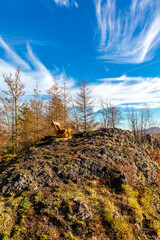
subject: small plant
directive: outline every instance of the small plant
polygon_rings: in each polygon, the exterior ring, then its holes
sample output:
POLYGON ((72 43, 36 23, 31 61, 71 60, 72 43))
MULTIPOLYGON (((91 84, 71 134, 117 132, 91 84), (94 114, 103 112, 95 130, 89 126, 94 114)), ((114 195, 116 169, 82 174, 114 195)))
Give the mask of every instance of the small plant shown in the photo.
POLYGON ((33 203, 38 202, 39 198, 42 194, 40 190, 39 192, 36 193, 32 196, 30 201, 33 203))
POLYGON ((22 215, 19 219, 19 224, 22 225, 24 224, 25 220, 25 215, 22 215))
POLYGON ((137 198, 139 195, 138 191, 134 191, 131 187, 126 185, 122 185, 122 188, 125 193, 127 196, 128 200, 128 204, 131 209, 132 209, 135 214, 135 216, 138 222, 139 220, 142 221, 143 219, 143 211, 139 204, 137 200, 137 198))
POLYGON ((59 201, 55 201, 54 200, 53 205, 55 208, 59 208, 61 204, 61 202, 59 201))
POLYGON ((152 226, 152 227, 156 233, 159 238, 160 234, 160 221, 156 220, 157 221, 153 221, 152 226))
POLYGON ((65 167, 70 168, 72 166, 70 164, 66 164, 65 167))
POLYGON ((73 236, 72 232, 70 231, 68 231, 68 232, 64 234, 65 239, 68 240, 77 240, 77 238, 73 236))
POLYGON ((21 195, 23 197, 27 197, 27 193, 26 192, 22 192, 21 195))
POLYGON ((106 222, 106 225, 109 224, 111 229, 109 230, 115 232, 112 234, 116 234, 117 240, 122 239, 126 240, 131 239, 133 239, 133 234, 132 229, 125 220, 124 217, 119 214, 118 211, 115 206, 108 201, 104 201, 103 204, 104 208, 103 210, 103 214, 104 222, 106 222))
POLYGON ((46 240, 47 238, 47 236, 45 235, 41 235, 40 238, 40 240, 46 240))
POLYGON ((3 240, 9 240, 9 233, 2 232, 4 233, 0 233, 0 239, 3 240))
POLYGON ((147 211, 147 213, 150 213, 151 211, 151 206, 152 192, 149 188, 145 188, 145 190, 140 200, 145 211, 147 211))
POLYGON ((26 201, 21 202, 20 207, 21 209, 25 210, 30 206, 30 202, 28 200, 26 201))
POLYGON ((11 235, 12 237, 16 237, 18 235, 19 231, 19 229, 15 227, 16 228, 13 228, 11 235))
POLYGON ((55 192, 60 192, 61 190, 61 188, 59 187, 57 187, 55 188, 54 189, 55 192))

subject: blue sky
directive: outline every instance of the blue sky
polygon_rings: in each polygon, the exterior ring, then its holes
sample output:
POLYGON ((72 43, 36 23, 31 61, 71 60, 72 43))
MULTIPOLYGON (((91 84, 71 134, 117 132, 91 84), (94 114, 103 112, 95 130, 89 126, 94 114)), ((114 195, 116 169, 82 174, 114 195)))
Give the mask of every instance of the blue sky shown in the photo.
POLYGON ((139 107, 145 102, 149 103, 150 107, 153 108, 155 118, 159 119, 158 113, 160 106, 160 0, 52 0, 0 0, 0 82, 1 88, 5 88, 2 75, 4 73, 14 72, 18 65, 21 67, 21 72, 22 80, 25 84, 27 94, 32 94, 37 81, 43 93, 51 86, 53 78, 56 77, 57 81, 61 82, 64 71, 65 72, 69 88, 73 92, 77 91, 77 84, 83 77, 88 81, 92 90, 93 97, 99 97, 110 98, 115 105, 123 106, 127 104, 131 106, 139 107))

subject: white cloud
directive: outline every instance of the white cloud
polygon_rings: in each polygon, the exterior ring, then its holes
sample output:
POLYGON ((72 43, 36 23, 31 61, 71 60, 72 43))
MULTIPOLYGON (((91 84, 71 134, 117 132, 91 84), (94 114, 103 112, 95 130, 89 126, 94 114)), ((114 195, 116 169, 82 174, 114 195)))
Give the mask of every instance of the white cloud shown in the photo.
POLYGON ((69 6, 69 0, 54 0, 57 5, 63 6, 63 5, 67 7, 69 6))
MULTIPOLYGON (((122 75, 122 76, 115 78, 103 78, 98 80, 106 82, 104 81, 117 81, 115 82, 120 81, 142 81, 145 79, 142 77, 133 77, 135 78, 124 75, 122 75)), ((151 77, 150 79, 152 79, 151 77)))
POLYGON ((73 1, 73 2, 76 8, 77 7, 78 8, 79 7, 78 3, 74 0, 73 1))
POLYGON ((5 43, 1 36, 0 37, 0 47, 4 49, 6 53, 9 58, 10 60, 11 58, 12 63, 14 62, 15 64, 21 66, 23 68, 30 69, 30 68, 29 64, 25 61, 16 53, 5 43))
MULTIPOLYGON (((100 35, 100 41, 98 49, 101 54, 100 58, 107 61, 116 62, 141 63, 148 60, 152 59, 154 52, 156 48, 160 42, 160 4, 159 0, 130 0, 130 5, 120 9, 117 7, 118 3, 118 0, 94 0, 99 33, 100 35)), ((128 0, 126 4, 124 0, 124 5, 128 4, 128 0)))
POLYGON ((54 0, 56 4, 60 6, 64 6, 69 7, 71 5, 73 5, 78 8, 78 3, 74 0, 54 0))
POLYGON ((151 108, 155 108, 160 105, 160 78, 157 77, 153 78, 136 77, 120 76, 122 77, 114 78, 109 78, 101 79, 100 78, 101 82, 95 84, 91 84, 90 86, 92 90, 92 93, 93 97, 98 98, 100 97, 112 99, 112 100, 115 105, 128 104, 142 104, 146 102, 149 103, 151 108))
MULTIPOLYGON (((29 64, 28 63, 19 56, 15 51, 10 48, 6 42, 2 39, 1 40, 3 44, 0 44, 0 48, 1 46, 9 56, 11 60, 11 62, 9 62, 0 58, 0 88, 2 89, 6 88, 6 86, 4 82, 3 74, 7 74, 12 73, 10 74, 14 75, 17 67, 20 66, 21 70, 21 79, 22 81, 25 85, 25 90, 27 95, 32 95, 33 93, 34 88, 36 87, 36 83, 38 83, 39 87, 39 91, 40 90, 42 94, 45 94, 48 89, 52 86, 54 78, 55 80, 55 77, 58 83, 62 83, 64 73, 57 68, 55 67, 54 71, 50 72, 38 58, 33 52, 29 44, 27 46, 27 56, 28 60, 29 64), (28 68, 29 65, 34 67, 33 68, 29 67, 28 68), (15 60, 17 60, 16 62, 15 64, 15 60)), ((73 84, 74 80, 72 78, 68 77, 67 76, 66 80, 70 88, 73 84)))
MULTIPOLYGON (((151 108, 155 108, 160 106, 160 78, 156 77, 150 77, 146 78, 142 77, 132 77, 125 75, 115 78, 108 78, 98 79, 99 81, 90 84, 90 88, 92 89, 92 97, 97 99, 100 97, 107 98, 111 99, 114 104, 117 105, 129 104, 129 105, 142 104, 145 102, 149 103, 151 108)), ((26 94, 31 95, 33 94, 33 90, 37 83, 42 94, 45 94, 47 89, 48 90, 51 86, 55 77, 57 81, 61 86, 63 81, 63 77, 65 73, 64 70, 62 71, 55 67, 55 70, 52 72, 49 71, 40 60, 34 53, 28 43, 27 48, 27 58, 30 65, 30 69, 28 69, 28 65, 24 65, 21 71, 21 79, 25 85, 26 94)), ((2 74, 15 73, 16 68, 13 57, 12 62, 6 62, 8 61, 0 58, 0 82, 1 90, 5 88, 4 80, 2 74)), ((76 82, 74 78, 70 77, 66 77, 67 84, 74 97, 76 96, 76 92, 78 92, 78 88, 75 88, 76 82)), ((12 53, 12 50, 16 56, 22 60, 22 63, 27 61, 24 60, 4 42, 6 45, 6 51, 9 47, 12 53)), ((95 109, 98 109, 98 105, 95 101, 95 109)))

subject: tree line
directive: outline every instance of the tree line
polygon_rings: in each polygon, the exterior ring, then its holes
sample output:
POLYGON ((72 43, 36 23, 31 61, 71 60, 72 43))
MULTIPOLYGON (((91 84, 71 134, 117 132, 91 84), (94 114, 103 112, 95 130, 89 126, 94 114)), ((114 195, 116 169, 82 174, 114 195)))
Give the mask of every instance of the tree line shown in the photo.
MULTIPOLYGON (((119 108, 113 105, 108 99, 100 98, 98 100, 99 109, 96 113, 94 110, 95 101, 91 96, 91 90, 87 82, 83 79, 79 84, 75 99, 71 95, 68 90, 66 80, 64 74, 63 83, 60 87, 55 78, 51 87, 47 90, 45 95, 42 95, 37 83, 35 87, 33 95, 30 99, 25 100, 25 87, 21 79, 20 68, 16 70, 14 77, 12 74, 7 75, 3 74, 4 81, 6 85, 6 89, 2 89, 0 95, 0 152, 2 145, 5 145, 7 150, 13 153, 29 147, 33 144, 40 141, 40 139, 46 136, 55 134, 50 123, 53 121, 57 121, 65 128, 71 128, 73 132, 93 130, 94 129, 102 127, 109 128, 116 128, 120 123, 123 120, 122 113, 119 108)), ((150 110, 146 104, 141 110, 140 115, 134 110, 136 109, 127 108, 127 119, 130 128, 137 139, 141 137, 145 129, 150 125, 151 119, 151 115, 150 110)))

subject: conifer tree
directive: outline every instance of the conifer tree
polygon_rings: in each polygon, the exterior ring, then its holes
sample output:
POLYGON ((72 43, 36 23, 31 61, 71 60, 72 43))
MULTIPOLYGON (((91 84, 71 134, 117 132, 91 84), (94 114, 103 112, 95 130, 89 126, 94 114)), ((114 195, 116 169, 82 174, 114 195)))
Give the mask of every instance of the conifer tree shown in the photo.
POLYGON ((34 123, 33 125, 34 116, 29 104, 30 103, 24 102, 21 107, 19 115, 20 134, 20 143, 23 149, 24 148, 29 147, 34 141, 35 140, 34 131, 34 123))
POLYGON ((89 89, 88 85, 85 79, 83 79, 81 83, 79 85, 79 91, 77 94, 77 99, 75 100, 77 112, 78 119, 80 127, 80 130, 87 131, 87 130, 91 130, 95 128, 97 124, 95 122, 95 114, 93 110, 93 106, 94 100, 91 99, 91 89, 89 89))
POLYGON ((18 150, 19 139, 18 138, 18 115, 21 103, 20 101, 21 97, 25 94, 24 89, 24 85, 21 81, 20 76, 20 68, 17 68, 16 73, 15 71, 15 76, 13 79, 12 74, 8 75, 3 75, 4 79, 4 83, 5 82, 7 86, 7 90, 2 90, 2 92, 1 101, 3 106, 3 110, 2 110, 6 120, 6 124, 8 124, 8 129, 11 133, 11 143, 13 152, 17 150, 18 150))
POLYGON ((48 100, 46 106, 46 116, 49 128, 49 133, 50 131, 50 125, 52 121, 56 121, 62 123, 63 121, 63 117, 64 109, 62 95, 62 88, 60 88, 56 81, 57 80, 55 80, 51 88, 47 91, 48 95, 48 100))
POLYGON ((71 114, 70 125, 71 129, 75 132, 78 132, 80 130, 80 126, 78 118, 78 117, 77 113, 78 114, 76 109, 75 102, 72 97, 70 93, 71 110, 72 108, 71 114))
POLYGON ((43 100, 41 98, 41 92, 38 87, 38 84, 36 84, 36 88, 34 90, 34 94, 32 99, 30 100, 31 110, 33 113, 33 119, 32 121, 34 128, 33 132, 35 136, 35 140, 38 141, 39 141, 41 137, 43 137, 45 133, 44 132, 44 115, 43 104, 43 100))
POLYGON ((63 118, 63 103, 61 97, 62 91, 55 79, 54 85, 53 85, 51 90, 52 92, 52 98, 51 100, 52 108, 51 112, 52 118, 55 122, 56 121, 62 122, 63 118))
POLYGON ((2 113, 0 108, 0 161, 3 155, 3 146, 7 138, 7 133, 4 123, 3 125, 3 121, 2 116, 3 118, 2 113))
POLYGON ((63 126, 67 128, 68 128, 69 122, 69 111, 70 113, 69 104, 70 100, 69 98, 67 86, 66 79, 66 77, 64 73, 63 80, 62 94, 63 110, 63 116, 62 114, 63 120, 63 126))

